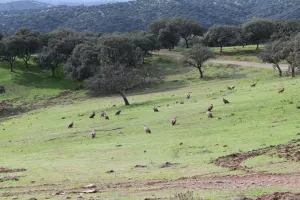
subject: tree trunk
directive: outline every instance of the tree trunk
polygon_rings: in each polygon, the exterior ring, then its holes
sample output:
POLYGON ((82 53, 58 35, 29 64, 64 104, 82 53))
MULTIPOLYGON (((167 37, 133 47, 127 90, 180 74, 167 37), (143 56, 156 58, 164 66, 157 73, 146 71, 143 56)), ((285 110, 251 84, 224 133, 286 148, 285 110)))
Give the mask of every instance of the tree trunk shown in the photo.
POLYGON ((13 67, 13 62, 9 61, 10 65, 10 71, 13 72, 14 72, 13 67))
POLYGON ((122 92, 120 92, 121 95, 123 99, 126 106, 129 106, 130 105, 128 100, 126 96, 126 89, 124 88, 122 92))
POLYGON ((28 63, 28 61, 26 60, 24 60, 27 70, 29 68, 28 63))
POLYGON ((55 68, 51 68, 52 73, 52 77, 54 77, 54 74, 55 68))
POLYGON ((188 39, 184 39, 186 44, 186 48, 189 48, 188 39))
POLYGON ((295 77, 295 67, 293 66, 291 66, 292 77, 295 77))
POLYGON ((220 50, 221 54, 223 51, 223 47, 224 46, 220 45, 220 50))
POLYGON ((259 41, 257 44, 256 50, 260 49, 259 48, 259 41))
POLYGON ((279 73, 279 76, 282 77, 282 71, 278 64, 274 64, 277 69, 279 73))
POLYGON ((198 67, 198 68, 200 75, 200 79, 204 78, 203 77, 203 72, 201 68, 202 67, 198 67))

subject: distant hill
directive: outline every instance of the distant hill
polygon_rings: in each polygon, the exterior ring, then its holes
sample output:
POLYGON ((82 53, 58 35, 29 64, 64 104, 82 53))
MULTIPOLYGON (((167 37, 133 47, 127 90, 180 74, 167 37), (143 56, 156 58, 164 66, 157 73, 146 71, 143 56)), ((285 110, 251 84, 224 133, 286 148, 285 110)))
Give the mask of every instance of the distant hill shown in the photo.
POLYGON ((44 3, 36 1, 26 0, 21 0, 19 1, 13 1, 4 3, 0 3, 0 12, 3 11, 11 11, 28 10, 39 10, 47 8, 51 5, 44 3))
POLYGON ((254 17, 274 19, 300 19, 300 0, 205 0, 137 0, 128 2, 91 6, 76 6, 72 7, 66 6, 59 6, 47 8, 42 10, 30 11, 4 11, 0 13, 0 32, 5 31, 9 33, 13 33, 20 27, 27 27, 30 29, 37 29, 46 32, 61 27, 73 28, 79 31, 100 32, 112 32, 117 31, 121 32, 134 30, 138 29, 142 30, 146 30, 148 25, 154 20, 164 17, 178 17, 193 18, 199 20, 202 25, 209 27, 214 24, 223 24, 234 25, 242 23, 254 17))
POLYGON ((52 5, 66 5, 70 6, 87 5, 97 5, 111 3, 122 2, 126 2, 130 0, 37 0, 40 2, 48 3, 52 5))

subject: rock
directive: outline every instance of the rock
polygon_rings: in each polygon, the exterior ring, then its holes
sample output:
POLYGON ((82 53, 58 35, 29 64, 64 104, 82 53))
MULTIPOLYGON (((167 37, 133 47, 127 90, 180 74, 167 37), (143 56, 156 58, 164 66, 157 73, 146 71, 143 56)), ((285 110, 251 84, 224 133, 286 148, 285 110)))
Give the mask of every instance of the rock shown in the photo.
POLYGON ((31 198, 28 200, 38 200, 35 198, 31 198))
POLYGON ((114 173, 116 171, 112 170, 108 170, 107 173, 114 173))
POLYGON ((95 189, 88 189, 90 190, 81 191, 84 193, 96 193, 98 191, 95 189))
POLYGON ((83 187, 84 188, 94 188, 98 187, 94 184, 90 184, 83 187))
POLYGON ((53 196, 57 195, 61 195, 64 194, 64 191, 58 191, 52 194, 53 196))

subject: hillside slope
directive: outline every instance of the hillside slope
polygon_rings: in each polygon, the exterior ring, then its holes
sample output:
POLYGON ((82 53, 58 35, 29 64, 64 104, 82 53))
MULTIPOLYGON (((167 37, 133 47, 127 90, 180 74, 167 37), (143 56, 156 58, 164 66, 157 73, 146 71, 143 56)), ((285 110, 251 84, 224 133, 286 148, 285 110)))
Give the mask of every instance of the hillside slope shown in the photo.
POLYGON ((27 27, 31 29, 37 29, 43 31, 50 31, 59 27, 66 27, 75 29, 79 31, 102 32, 112 32, 117 31, 121 32, 139 29, 145 30, 152 21, 164 17, 178 17, 193 18, 199 20, 202 25, 208 27, 214 24, 225 24, 234 25, 242 23, 254 17, 260 17, 274 19, 296 19, 300 17, 300 13, 296 11, 300 10, 300 1, 295 0, 285 1, 263 0, 213 0, 215 1, 199 0, 139 0, 134 1, 86 7, 87 6, 76 6, 72 7, 62 6, 54 7, 32 12, 25 11, 11 12, 0 12, 0 30, 7 30, 8 33, 13 33, 20 27, 27 27))
MULTIPOLYGON (((193 191, 194 195, 213 200, 230 200, 237 196, 255 197, 267 193, 292 191, 300 193, 300 164, 299 127, 299 79, 281 78, 276 77, 277 73, 271 69, 263 69, 223 65, 208 66, 205 70, 205 80, 199 80, 197 68, 182 67, 175 61, 166 57, 154 55, 151 59, 151 64, 163 67, 170 72, 165 78, 165 82, 142 91, 138 90, 128 95, 131 106, 123 106, 122 96, 111 96, 99 98, 89 98, 69 101, 62 98, 67 104, 58 104, 39 109, 1 122, 0 129, 0 179, 2 180, 0 188, 0 199, 12 199, 16 196, 20 199, 116 199, 120 200, 169 199, 180 192, 193 191), (210 104, 214 104, 213 113, 214 118, 208 118, 204 112, 210 104), (111 119, 107 120, 99 116, 105 110, 111 119), (145 123, 151 130, 152 134, 146 134, 143 128, 145 123), (171 121, 174 116, 178 116, 176 125, 172 126, 171 121), (283 86, 287 87, 285 92, 278 94, 278 89, 283 86), (90 132, 96 128, 97 135, 93 140, 90 132), (98 188, 81 188, 92 183, 98 188), (231 102, 225 105, 222 100, 223 96, 231 102), (156 105, 160 112, 153 112, 152 105, 156 105), (228 91, 227 86, 235 85, 236 89, 228 91), (88 118, 94 110, 97 115, 92 119, 88 118), (116 116, 115 111, 122 109, 121 114, 116 116), (294 145, 284 145, 294 139, 294 145), (220 167, 217 160, 227 164, 220 167), (73 128, 66 127, 74 120, 73 128), (249 86, 258 80, 256 87, 249 86), (189 100, 185 97, 189 92, 191 96, 189 100), (232 162, 228 154, 235 158, 232 162), (262 148, 270 150, 263 153, 262 148), (253 149, 255 153, 247 156, 253 149), (241 155, 246 157, 240 159, 241 155)), ((47 94, 54 89, 48 88, 47 94)))
POLYGON ((22 0, 18 1, 15 1, 3 3, 0 3, 0 11, 11 11, 28 10, 39 10, 44 9, 50 6, 49 4, 44 3, 36 1, 31 1, 22 0))

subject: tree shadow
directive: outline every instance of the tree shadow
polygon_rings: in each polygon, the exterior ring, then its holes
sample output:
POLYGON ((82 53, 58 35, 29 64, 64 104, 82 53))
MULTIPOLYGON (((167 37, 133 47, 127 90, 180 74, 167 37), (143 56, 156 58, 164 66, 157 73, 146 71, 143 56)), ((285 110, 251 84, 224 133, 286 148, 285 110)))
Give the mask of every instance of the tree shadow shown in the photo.
POLYGON ((206 81, 219 80, 229 80, 242 79, 248 77, 244 74, 238 73, 240 74, 229 75, 213 76, 205 76, 202 80, 206 81))
POLYGON ((65 80, 65 78, 62 72, 62 68, 58 69, 57 69, 55 78, 51 76, 51 72, 48 70, 39 68, 36 66, 30 66, 29 68, 21 69, 16 68, 16 71, 12 77, 12 82, 19 85, 38 88, 49 89, 58 89, 62 90, 69 89, 73 89, 77 87, 80 83, 75 83, 71 81, 65 80))
POLYGON ((227 52, 223 51, 224 52, 217 52, 215 53, 219 56, 236 56, 240 55, 240 56, 244 55, 251 56, 259 56, 260 53, 264 51, 261 49, 258 50, 248 49, 243 50, 237 49, 236 50, 227 52))

